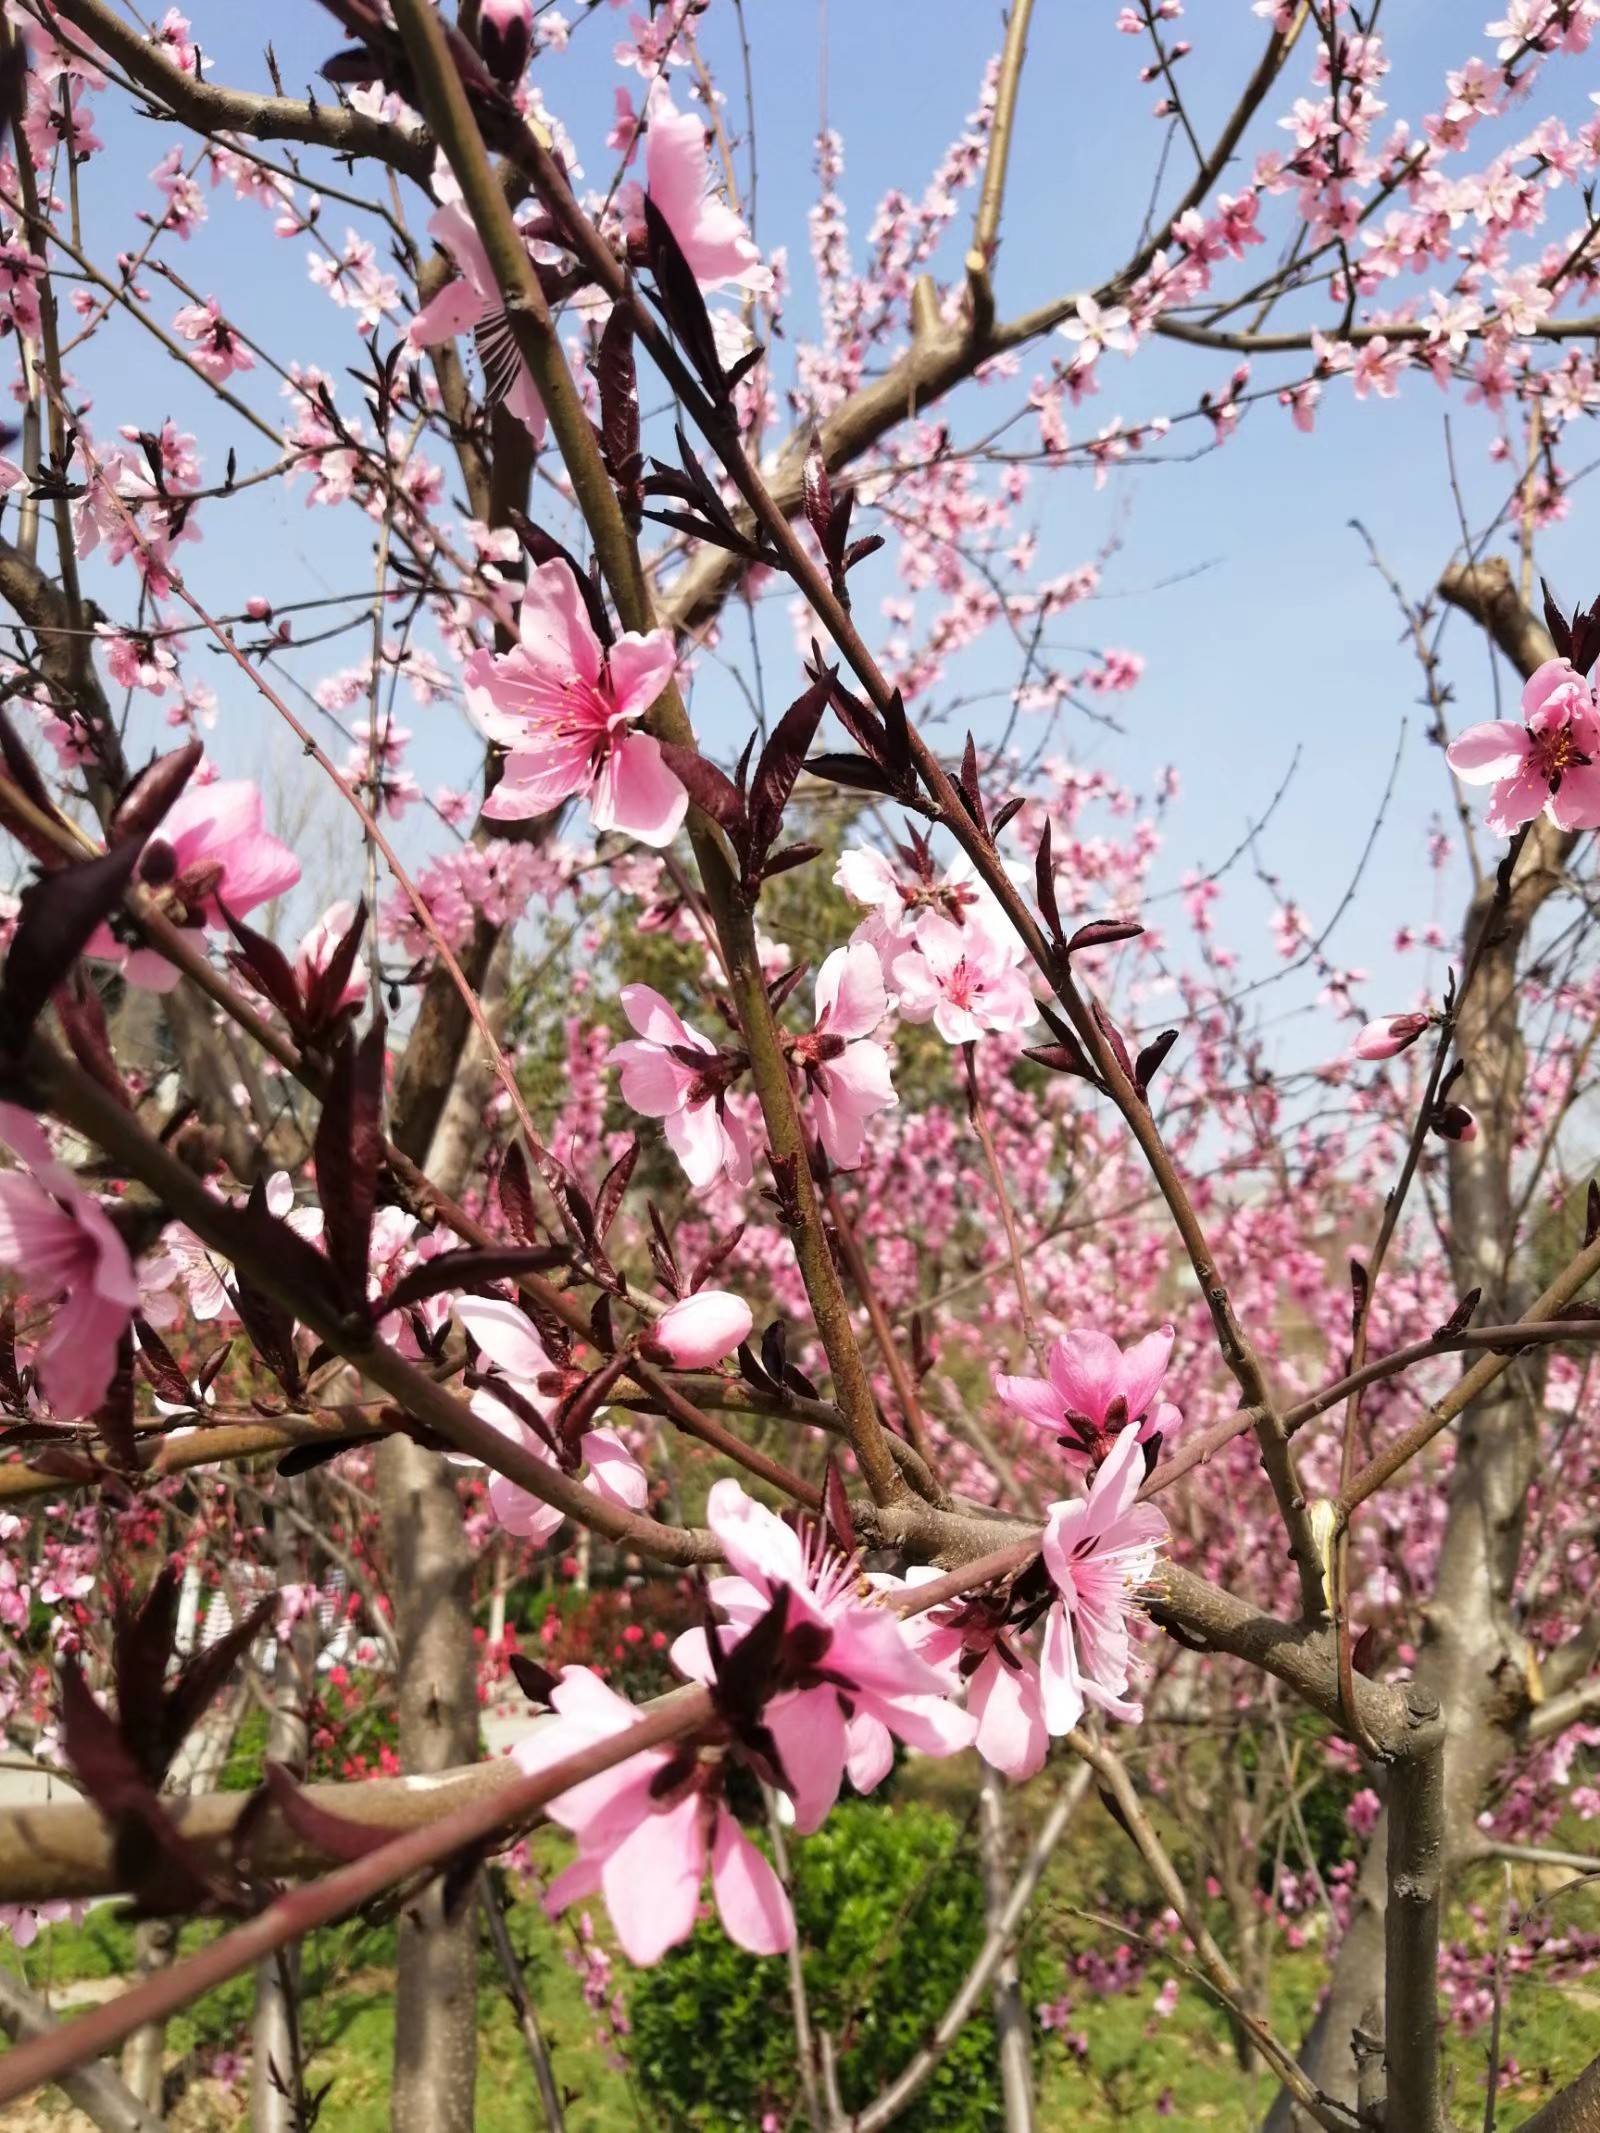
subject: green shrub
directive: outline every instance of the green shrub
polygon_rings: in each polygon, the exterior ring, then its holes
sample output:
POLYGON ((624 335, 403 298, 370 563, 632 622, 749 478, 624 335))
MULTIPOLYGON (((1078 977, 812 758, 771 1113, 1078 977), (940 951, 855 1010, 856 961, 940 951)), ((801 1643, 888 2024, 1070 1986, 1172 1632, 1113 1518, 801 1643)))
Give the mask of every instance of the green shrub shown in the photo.
MULTIPOLYGON (((978 1869, 964 1831, 949 1816, 915 1803, 846 1802, 815 1836, 791 1843, 796 1905, 813 2026, 830 2034, 839 2050, 840 2087, 848 2111, 865 2106, 918 2050, 959 1986, 983 1940, 983 1901, 978 1869)), ((781 1959, 755 1960, 732 1947, 713 1918, 654 1970, 638 1973, 630 1988, 631 2056, 637 2081, 659 2123, 681 2133, 752 2133, 769 2111, 786 2126, 799 2087, 786 1966, 781 1959)), ((989 2133, 1002 2119, 992 2019, 986 2001, 943 2060, 905 2122, 923 2133, 989 2133)))

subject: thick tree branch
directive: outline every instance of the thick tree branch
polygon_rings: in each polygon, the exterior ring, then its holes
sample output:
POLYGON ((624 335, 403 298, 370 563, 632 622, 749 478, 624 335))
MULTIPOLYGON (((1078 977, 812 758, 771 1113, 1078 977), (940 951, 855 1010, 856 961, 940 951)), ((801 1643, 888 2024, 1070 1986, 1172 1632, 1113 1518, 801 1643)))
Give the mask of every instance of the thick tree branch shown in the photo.
POLYGON ((432 170, 432 147, 423 137, 336 103, 327 105, 241 91, 202 82, 173 64, 102 0, 33 0, 33 12, 64 45, 83 52, 88 39, 88 56, 110 55, 130 77, 177 120, 207 135, 236 133, 260 140, 282 140, 326 149, 339 156, 368 156, 425 184, 432 170), (83 32, 83 39, 72 37, 68 24, 83 32))

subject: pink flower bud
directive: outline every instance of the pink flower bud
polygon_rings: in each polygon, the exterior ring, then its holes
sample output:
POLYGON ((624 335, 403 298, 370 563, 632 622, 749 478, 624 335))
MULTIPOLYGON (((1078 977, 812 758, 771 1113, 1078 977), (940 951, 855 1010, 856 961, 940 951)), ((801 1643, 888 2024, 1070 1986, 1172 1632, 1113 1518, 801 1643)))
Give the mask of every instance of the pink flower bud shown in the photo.
POLYGON ((654 1359, 663 1359, 682 1368, 706 1368, 724 1359, 750 1334, 753 1321, 749 1306, 729 1292, 711 1289, 695 1293, 671 1307, 658 1322, 643 1345, 643 1352, 654 1359))
POLYGON ((479 43, 483 58, 490 71, 504 87, 514 87, 526 68, 531 50, 533 13, 532 0, 484 0, 479 21, 479 43))
POLYGON ((260 621, 265 620, 271 616, 272 610, 271 604, 264 596, 256 595, 249 598, 246 603, 246 612, 250 619, 260 621))
POLYGON ((1429 1026, 1430 1017, 1422 1013, 1409 1013, 1382 1017, 1367 1024, 1361 1031, 1352 1048, 1355 1057, 1370 1061, 1383 1060, 1400 1054, 1419 1039, 1429 1026))
POLYGON ((1439 1137, 1463 1143, 1473 1141, 1478 1135, 1478 1124, 1474 1115, 1467 1107, 1456 1103, 1446 1103, 1437 1107, 1430 1121, 1431 1128, 1439 1137))

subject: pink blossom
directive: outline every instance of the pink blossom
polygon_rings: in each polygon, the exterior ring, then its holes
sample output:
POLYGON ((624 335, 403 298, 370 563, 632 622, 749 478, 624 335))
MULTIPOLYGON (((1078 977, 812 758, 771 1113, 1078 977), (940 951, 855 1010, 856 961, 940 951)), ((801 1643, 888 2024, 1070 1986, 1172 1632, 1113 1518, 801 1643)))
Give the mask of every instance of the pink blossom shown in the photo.
POLYGON ((902 1015, 915 1023, 931 1019, 937 1031, 950 1045, 974 1042, 986 1031, 1017 1031, 1033 1019, 1036 1011, 1032 994, 1006 933, 982 914, 960 929, 942 916, 930 913, 918 924, 915 951, 897 956, 890 971, 902 1015))
POLYGON ((69 1171, 49 1158, 43 1135, 32 1118, 6 1104, 3 1125, 6 1138, 26 1157, 32 1171, 0 1171, 0 1264, 10 1269, 26 1295, 54 1304, 46 1335, 33 1357, 44 1394, 58 1417, 74 1420, 92 1415, 101 1406, 115 1370, 118 1344, 139 1301, 139 1282, 123 1242, 99 1203, 79 1187, 69 1171))
MULTIPOLYGON (((190 783, 169 810, 157 834, 150 839, 139 862, 138 879, 158 896, 179 925, 189 929, 224 926, 221 905, 238 918, 294 887, 301 875, 297 857, 265 828, 262 794, 248 779, 190 783)), ((178 983, 179 970, 152 949, 126 949, 108 926, 102 925, 91 938, 85 953, 100 959, 119 962, 129 982, 157 991, 169 991, 178 983)))
POLYGON ((490 818, 517 820, 548 813, 574 794, 587 795, 596 831, 616 830, 659 848, 671 843, 687 813, 687 795, 652 737, 633 729, 667 686, 675 661, 667 631, 623 635, 603 649, 570 566, 556 559, 533 571, 521 606, 519 645, 501 657, 481 648, 468 660, 464 678, 468 704, 486 736, 510 750, 503 775, 483 810, 490 818))
MULTIPOLYGON (((953 1691, 965 1680, 967 1709, 976 1726, 973 1745, 984 1760, 1016 1783, 1032 1777, 1044 1766, 1050 1738, 1044 1720, 1038 1663, 1017 1640, 1005 1632, 1005 1603, 997 1611, 981 1596, 948 1608, 913 1615, 904 1622, 905 1633, 924 1658, 947 1678, 953 1691)), ((940 1574, 929 1567, 912 1567, 905 1580, 908 1591, 940 1574)))
POLYGON ((483 368, 485 399, 491 407, 503 401, 510 412, 523 422, 537 445, 543 441, 547 421, 543 403, 515 341, 501 291, 478 232, 459 197, 447 198, 427 223, 428 232, 452 260, 458 272, 411 321, 405 339, 414 351, 471 332, 483 368))
POLYGON ((1382 1804, 1378 1795, 1372 1788, 1364 1786, 1353 1795, 1346 1808, 1346 1820, 1353 1833, 1363 1839, 1370 1836, 1378 1821, 1382 1804))
POLYGON ((699 117, 678 111, 660 87, 649 98, 646 117, 646 185, 626 187, 618 200, 630 240, 642 244, 645 236, 644 195, 668 224, 692 272, 703 289, 733 286, 755 295, 770 289, 773 280, 740 217, 713 188, 706 130, 699 117))
POLYGON ((813 1104, 819 1139, 829 1159, 841 1169, 853 1169, 861 1160, 865 1123, 874 1113, 897 1104, 886 1051, 869 1039, 888 1009, 880 959, 869 945, 859 943, 833 951, 824 961, 816 982, 816 1024, 813 1032, 795 1043, 793 1054, 802 1067, 813 1104))
POLYGON ((41 330, 41 316, 37 282, 45 270, 45 261, 20 240, 14 238, 0 242, 0 307, 20 335, 37 337, 41 330))
POLYGON ((1523 727, 1504 720, 1468 727, 1447 750, 1447 761, 1463 783, 1495 785, 1485 818, 1490 828, 1508 834, 1543 813, 1561 830, 1600 827, 1600 714, 1591 683, 1562 658, 1545 661, 1526 682, 1522 697, 1523 727))
POLYGON ((1092 296, 1085 294, 1076 299, 1073 315, 1066 319, 1058 329, 1062 336, 1078 346, 1077 362, 1086 366, 1093 363, 1105 348, 1130 355, 1136 347, 1136 335, 1132 327, 1129 310, 1122 306, 1101 307, 1092 296))
POLYGON ((695 1292, 674 1304, 651 1329, 644 1352, 685 1369, 703 1369, 719 1363, 746 1339, 754 1323, 749 1305, 726 1290, 708 1289, 695 1292))
POLYGON ((1043 1559, 1060 1596, 1046 1618, 1040 1669, 1046 1722, 1052 1735, 1074 1728, 1089 1702, 1124 1720, 1137 1720, 1142 1710, 1126 1699, 1131 1665, 1130 1618, 1135 1609, 1134 1595, 1153 1573, 1157 1550, 1167 1537, 1166 1520, 1154 1505, 1136 1502, 1146 1465, 1138 1424, 1128 1423, 1082 1499, 1050 1505, 1043 1540, 1043 1559))
MULTIPOLYGON (((794 1923, 789 1901, 771 1865, 743 1833, 719 1794, 720 1764, 649 1748, 550 1801, 547 1814, 577 1838, 578 1858, 550 1885, 545 1904, 552 1916, 597 1891, 603 1894, 623 1950, 635 1964, 650 1965, 693 1930, 708 1866, 717 1909, 731 1941, 755 1955, 779 1954, 793 1943, 794 1923)), ((567 1667, 550 1696, 556 1716, 512 1751, 523 1772, 533 1775, 600 1741, 613 1738, 637 1722, 637 1710, 584 1667, 567 1667)))
POLYGON ((193 364, 213 383, 221 384, 235 373, 254 369, 255 356, 222 316, 216 298, 208 298, 203 302, 184 306, 174 317, 174 329, 195 346, 193 364))
POLYGON ((198 72, 198 55, 191 33, 191 21, 175 7, 169 7, 149 40, 181 71, 192 74, 198 72))
POLYGON ((1430 1025, 1430 1017, 1422 1012, 1386 1016, 1367 1023, 1357 1037, 1352 1047, 1353 1056, 1362 1060, 1381 1061, 1398 1055, 1414 1044, 1430 1025))
POLYGON ((1003 918, 967 856, 959 851, 942 871, 937 871, 928 845, 914 836, 901 853, 906 869, 898 872, 886 854, 872 846, 852 847, 842 851, 832 880, 855 902, 868 908, 869 914, 852 935, 853 942, 867 941, 875 949, 888 973, 897 954, 914 943, 921 920, 932 913, 963 927, 970 916, 982 912, 1003 926, 1003 918))
POLYGON ((1174 1328, 1168 1323, 1124 1351, 1111 1337, 1095 1329, 1071 1331, 1056 1340, 1050 1353, 1048 1379, 996 1375, 995 1387, 1003 1403, 1027 1422, 1057 1437, 1069 1466, 1077 1469, 1100 1464, 1113 1440, 1134 1424, 1138 1443, 1169 1438, 1183 1419, 1178 1409, 1158 1395, 1174 1342, 1174 1328))
MULTIPOLYGON (((712 1485, 706 1515, 734 1575, 711 1580, 708 1597, 733 1628, 747 1633, 786 1591, 787 1623, 802 1635, 798 1685, 775 1697, 764 1719, 777 1745, 802 1834, 818 1827, 836 1798, 846 1772, 858 1791, 872 1790, 891 1768, 895 1736, 930 1755, 946 1756, 972 1743, 977 1723, 948 1701, 948 1683, 919 1652, 896 1616, 866 1593, 856 1564, 797 1532, 729 1478, 712 1485)), ((674 1663, 692 1678, 708 1682, 713 1673, 706 1631, 692 1629, 673 1644, 674 1663)))
POLYGON ((623 1099, 641 1115, 662 1118, 665 1135, 695 1189, 705 1190, 723 1173, 735 1184, 749 1185, 753 1174, 749 1138, 741 1121, 727 1110, 725 1100, 732 1066, 709 1040, 681 1020, 662 996, 646 985, 630 985, 621 989, 620 1002, 637 1037, 612 1047, 606 1063, 620 1067, 623 1099))
MULTIPOLYGON (((548 1354, 528 1319, 516 1305, 495 1297, 464 1296, 455 1300, 454 1313, 484 1356, 504 1378, 521 1403, 546 1423, 555 1413, 568 1378, 548 1354)), ((614 1430, 597 1427, 584 1432, 562 1463, 575 1471, 586 1465, 585 1487, 601 1499, 628 1510, 642 1510, 648 1499, 648 1478, 614 1430)), ((566 1514, 507 1477, 491 1471, 487 1484, 490 1507, 498 1523, 512 1534, 540 1545, 560 1527, 566 1514)), ((471 1400, 472 1411, 533 1456, 553 1465, 559 1462, 553 1435, 542 1433, 485 1386, 471 1400)))

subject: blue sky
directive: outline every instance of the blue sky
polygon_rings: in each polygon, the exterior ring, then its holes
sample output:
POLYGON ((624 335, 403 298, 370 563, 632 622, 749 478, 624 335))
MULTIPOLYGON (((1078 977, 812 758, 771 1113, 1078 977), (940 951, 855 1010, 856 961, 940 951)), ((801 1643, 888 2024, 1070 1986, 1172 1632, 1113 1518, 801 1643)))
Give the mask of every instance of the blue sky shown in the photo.
MULTIPOLYGON (((1403 720, 1409 719, 1396 794, 1364 882, 1329 951, 1373 971, 1372 1004, 1402 1005, 1422 973, 1388 953, 1396 924, 1442 918, 1453 935, 1461 878, 1431 876, 1421 851, 1427 817, 1450 802, 1441 764, 1423 738, 1416 667, 1399 642, 1400 619, 1349 520, 1360 516, 1408 591, 1429 585, 1459 538, 1446 454, 1445 415, 1473 524, 1504 494, 1508 472, 1487 458, 1492 419, 1412 375, 1395 402, 1359 404, 1332 387, 1309 439, 1269 402, 1225 448, 1193 461, 1121 471, 1098 493, 1082 468, 1038 478, 1019 521, 1038 531, 1041 576, 1054 576, 1115 543, 1098 601, 1065 617, 1059 642, 1134 647, 1148 662, 1141 688, 1115 703, 1123 735, 1065 715, 1053 747, 1147 790, 1155 767, 1175 763, 1183 783, 1155 885, 1220 861, 1298 763, 1259 849, 1318 926, 1338 904, 1365 845, 1403 720)), ((984 62, 998 42, 999 9, 975 0, 875 0, 830 10, 795 1, 744 10, 754 55, 759 240, 790 253, 792 334, 814 323, 805 235, 826 49, 826 114, 846 139, 845 195, 857 250, 886 186, 918 194, 975 100, 984 62)), ((1162 143, 1136 42, 1113 31, 1114 6, 1071 7, 1039 5, 1022 96, 998 281, 1002 314, 1102 279, 1131 251, 1162 143)), ((179 557, 200 598, 224 608, 257 590, 283 601, 369 587, 371 528, 354 513, 307 510, 304 481, 204 509, 205 541, 179 557)), ((361 353, 347 322, 306 279, 306 242, 274 240, 268 216, 221 193, 193 243, 167 248, 174 267, 274 351, 342 373, 361 353)), ((266 451, 133 326, 122 321, 84 352, 77 373, 94 394, 96 434, 173 416, 197 433, 211 479, 234 443, 245 471, 266 451)), ((193 18, 216 79, 265 87, 260 45, 269 33, 289 91, 313 80, 339 37, 312 0, 265 7, 199 0, 193 18)), ((577 142, 591 182, 606 178, 613 87, 640 87, 611 57, 627 15, 604 6, 577 14, 571 50, 540 62, 545 95, 577 142)), ((101 259, 130 242, 130 214, 157 199, 145 175, 179 135, 137 118, 113 92, 94 100, 111 153, 86 172, 82 207, 87 248, 101 259)), ((1391 118, 1435 107, 1445 68, 1480 50, 1488 2, 1461 8, 1405 0, 1385 12, 1391 118)), ((1119 412, 1129 421, 1186 407, 1228 379, 1230 357, 1157 343, 1130 362, 1102 359, 1103 392, 1071 417, 1075 438, 1119 412)), ((1196 41, 1182 80, 1201 139, 1214 133, 1265 36, 1244 0, 1198 0, 1180 31, 1196 41)), ((293 765, 272 734, 273 715, 221 661, 198 662, 223 700, 215 752, 229 768, 293 765)), ((417 734, 410 761, 424 784, 470 785, 472 746, 456 711, 416 709, 403 694, 396 716, 417 734)), ((1594 593, 1588 488, 1577 488, 1569 521, 1540 540, 1540 564, 1569 599, 1594 593)), ((1462 622, 1445 637, 1460 722, 1493 714, 1484 646, 1462 622)), ((1271 968, 1266 901, 1243 862, 1231 875, 1225 912, 1251 969, 1271 968)), ((1000 635, 956 663, 931 703, 1012 682, 1017 654, 1000 635)), ((694 711, 707 745, 732 752, 748 716, 730 682, 708 669, 694 711)), ((948 403, 957 439, 1012 408, 1049 357, 1025 350, 1019 380, 948 403)), ((742 140, 746 121, 729 0, 713 0, 703 37, 742 140)), ((1534 108, 1581 120, 1593 71, 1580 59, 1553 70, 1534 108)), ((760 624, 771 691, 798 677, 781 597, 760 624)), ((1246 158, 1275 138, 1271 122, 1305 84, 1309 52, 1246 139, 1246 158)), ((307 682, 362 655, 355 636, 299 661, 307 682)), ((277 382, 259 371, 233 388, 277 420, 277 382)), ((971 214, 964 203, 936 272, 956 276, 971 214)), ((856 598, 869 623, 892 574, 876 565, 856 598)), ((345 840, 336 806, 317 814, 318 853, 345 840)), ((125 616, 130 580, 93 578, 108 607, 125 616)), ((166 324, 183 298, 150 277, 153 314, 166 324)), ((322 225, 336 243, 356 217, 330 201, 322 225)), ((405 187, 407 220, 419 233, 428 203, 405 187)), ((1566 193, 1551 216, 1558 232, 1581 211, 1566 193)), ((1528 124, 1526 110, 1492 137, 1496 147, 1528 124)), ((419 815, 404 839, 413 853, 427 842, 419 815)), ((1177 142, 1166 197, 1187 172, 1177 142)), ((1581 436, 1562 455, 1571 468, 1587 457, 1581 436)), ((326 858, 312 881, 332 886, 326 858)))

